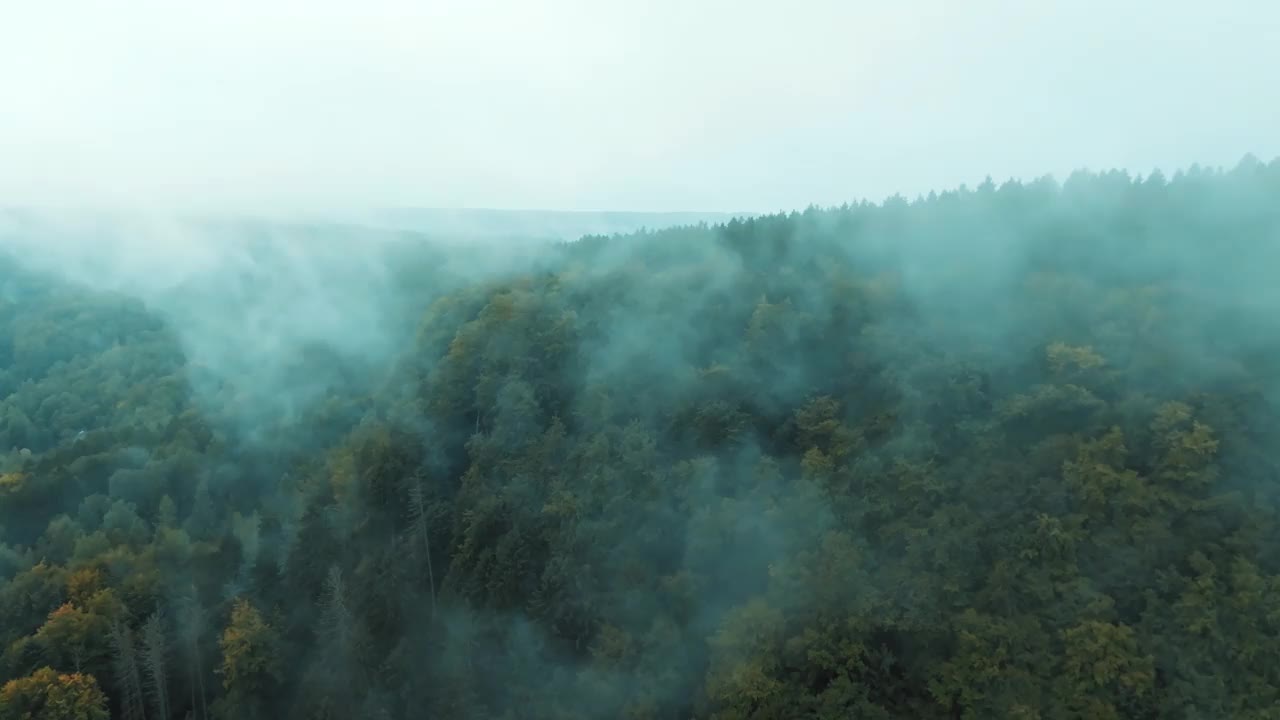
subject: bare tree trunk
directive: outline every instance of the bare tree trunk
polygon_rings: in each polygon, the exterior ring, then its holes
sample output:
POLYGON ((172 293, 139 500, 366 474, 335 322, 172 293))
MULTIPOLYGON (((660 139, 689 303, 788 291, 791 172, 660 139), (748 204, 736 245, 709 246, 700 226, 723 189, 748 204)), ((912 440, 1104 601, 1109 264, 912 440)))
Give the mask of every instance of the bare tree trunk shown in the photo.
POLYGON ((122 720, 145 720, 145 711, 140 673, 137 663, 136 650, 132 634, 128 627, 118 620, 111 627, 111 638, 113 647, 116 682, 120 692, 121 714, 122 720))
POLYGON ((158 610, 149 617, 144 626, 144 645, 145 649, 144 662, 148 675, 159 720, 170 720, 167 692, 166 653, 167 648, 161 612, 158 610))
POLYGON ((415 531, 420 537, 425 551, 432 606, 431 613, 432 620, 435 620, 437 608, 436 590, 429 537, 429 526, 427 520, 424 492, 421 482, 421 478, 415 477, 414 482, 410 489, 410 509, 415 525, 415 531))

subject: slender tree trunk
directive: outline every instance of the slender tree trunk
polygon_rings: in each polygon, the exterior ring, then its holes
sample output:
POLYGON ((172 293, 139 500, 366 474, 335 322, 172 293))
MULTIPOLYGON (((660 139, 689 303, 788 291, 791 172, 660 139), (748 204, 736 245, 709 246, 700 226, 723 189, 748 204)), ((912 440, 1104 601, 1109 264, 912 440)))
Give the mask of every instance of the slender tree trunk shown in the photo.
POLYGON ((432 621, 436 619, 437 606, 436 587, 434 579, 433 563, 429 537, 429 525, 427 521, 424 493, 420 477, 414 477, 414 483, 410 488, 410 508, 415 524, 414 531, 420 536, 426 556, 427 571, 431 596, 431 613, 432 621))
POLYGON ((170 716, 167 694, 166 644, 161 613, 157 611, 151 615, 144 627, 144 642, 145 650, 144 661, 151 683, 154 700, 159 720, 169 720, 170 716))

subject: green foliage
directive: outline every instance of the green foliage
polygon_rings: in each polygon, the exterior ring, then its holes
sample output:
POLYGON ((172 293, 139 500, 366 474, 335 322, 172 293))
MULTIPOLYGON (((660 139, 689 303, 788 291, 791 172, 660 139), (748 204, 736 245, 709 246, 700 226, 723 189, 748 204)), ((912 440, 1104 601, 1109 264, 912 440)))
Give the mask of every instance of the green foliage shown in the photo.
POLYGON ((38 670, 28 677, 11 680, 0 689, 0 720, 107 720, 110 716, 107 709, 107 699, 92 676, 81 674, 59 674, 47 667, 38 670))
POLYGON ((191 335, 134 301, 69 286, 5 260, 0 277, 22 291, 0 310, 0 682, 0 718, 538 718, 1275 718, 1280 702, 1280 458, 1280 339, 1273 270, 1280 257, 1280 163, 1143 181, 1113 174, 962 189, 920 200, 816 210, 543 247, 520 269, 454 272, 476 252, 407 242, 395 251, 385 306, 398 335, 355 366, 323 348, 310 348, 268 398, 183 355, 191 335))

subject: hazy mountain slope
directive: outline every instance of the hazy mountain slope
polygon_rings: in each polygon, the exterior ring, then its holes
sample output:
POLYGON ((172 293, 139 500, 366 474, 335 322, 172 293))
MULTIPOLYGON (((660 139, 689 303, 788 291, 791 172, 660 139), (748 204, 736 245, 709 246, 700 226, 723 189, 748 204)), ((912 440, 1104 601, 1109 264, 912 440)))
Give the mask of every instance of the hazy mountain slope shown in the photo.
POLYGON ((503 239, 518 242, 538 240, 573 241, 585 235, 604 235, 625 234, 644 229, 654 230, 675 226, 724 223, 736 217, 749 217, 753 213, 676 212, 566 211, 482 209, 393 208, 357 216, 357 221, 365 225, 417 231, 437 237, 503 239))
POLYGON ((33 697, 76 692, 82 710, 137 718, 135 695, 176 717, 419 718, 1044 718, 1269 717, 1280 700, 1280 491, 1280 314, 1272 275, 1280 246, 1280 161, 1138 179, 1116 173, 967 189, 930 196, 544 246, 505 265, 487 262, 492 250, 414 242, 371 245, 357 230, 275 229, 233 253, 173 281, 78 265, 48 235, 38 262, 28 242, 0 268, 1 379, 0 642, 0 720, 33 697))

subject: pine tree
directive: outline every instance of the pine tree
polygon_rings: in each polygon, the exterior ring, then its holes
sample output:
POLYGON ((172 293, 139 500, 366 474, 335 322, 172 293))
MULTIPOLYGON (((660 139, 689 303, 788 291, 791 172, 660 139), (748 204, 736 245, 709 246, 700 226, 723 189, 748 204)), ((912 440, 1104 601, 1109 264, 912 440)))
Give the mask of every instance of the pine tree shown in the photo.
POLYGON ((324 596, 322 602, 322 612, 320 628, 324 640, 336 648, 344 650, 349 647, 352 636, 352 616, 346 605, 344 584, 340 569, 336 566, 332 566, 326 578, 324 596))
POLYGON ((170 717, 167 694, 167 684, 166 661, 167 648, 164 630, 163 614, 158 610, 148 618, 143 628, 144 655, 143 664, 147 673, 153 701, 159 720, 166 720, 170 717))
POLYGON ((116 620, 111 626, 111 638, 113 650, 113 662, 117 685, 120 693, 121 715, 122 720, 145 720, 145 713, 141 677, 137 662, 136 649, 132 632, 123 622, 116 620))
POLYGON ((410 483, 408 491, 409 499, 409 514, 411 522, 410 531, 414 537, 413 545, 416 553, 420 544, 425 557, 431 596, 431 615, 433 622, 436 614, 436 590, 432 562, 425 494, 420 475, 416 473, 410 483))
POLYGON ((180 630, 187 658, 192 697, 192 712, 199 710, 198 718, 208 718, 208 709, 207 694, 199 644, 199 640, 205 625, 205 613, 195 595, 182 599, 182 626, 180 630), (197 704, 197 690, 199 695, 197 704))

